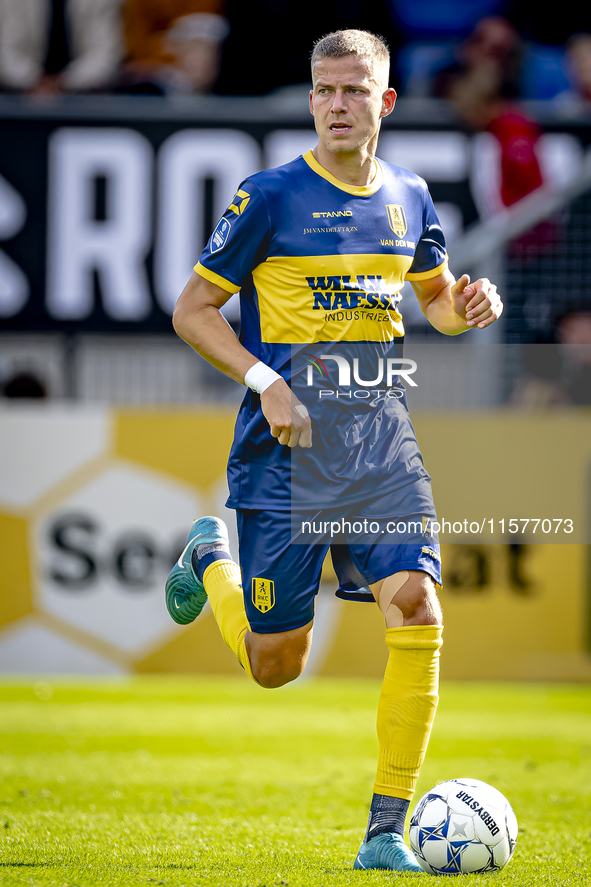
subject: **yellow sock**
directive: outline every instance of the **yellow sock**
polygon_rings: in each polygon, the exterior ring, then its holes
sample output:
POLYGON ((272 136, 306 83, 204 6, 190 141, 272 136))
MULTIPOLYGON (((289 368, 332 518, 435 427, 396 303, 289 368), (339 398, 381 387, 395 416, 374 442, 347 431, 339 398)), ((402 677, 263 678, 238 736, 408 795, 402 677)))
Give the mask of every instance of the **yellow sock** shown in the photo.
POLYGON ((386 629, 386 643, 390 650, 378 707, 377 726, 380 750, 374 793, 411 800, 415 789, 421 765, 424 759, 438 701, 439 652, 442 642, 442 626, 406 626, 386 629))
POLYGON ((214 616, 224 640, 236 656, 239 662, 250 677, 254 680, 251 666, 246 647, 246 633, 250 628, 246 615, 244 604, 240 568, 236 563, 230 560, 217 560, 210 564, 206 569, 203 576, 203 583, 211 605, 214 616))

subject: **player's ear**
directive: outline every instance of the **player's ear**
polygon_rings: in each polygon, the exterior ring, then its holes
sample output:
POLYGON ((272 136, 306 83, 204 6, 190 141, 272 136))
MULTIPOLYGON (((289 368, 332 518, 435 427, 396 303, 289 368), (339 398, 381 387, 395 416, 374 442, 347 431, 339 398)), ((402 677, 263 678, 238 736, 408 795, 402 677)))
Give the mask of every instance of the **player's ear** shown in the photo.
POLYGON ((383 94, 382 99, 382 106, 381 117, 387 116, 393 111, 395 104, 397 96, 396 92, 393 88, 389 87, 383 94))
POLYGON ((314 111, 313 110, 313 103, 314 93, 312 88, 309 93, 309 102, 310 112, 313 116, 314 111))

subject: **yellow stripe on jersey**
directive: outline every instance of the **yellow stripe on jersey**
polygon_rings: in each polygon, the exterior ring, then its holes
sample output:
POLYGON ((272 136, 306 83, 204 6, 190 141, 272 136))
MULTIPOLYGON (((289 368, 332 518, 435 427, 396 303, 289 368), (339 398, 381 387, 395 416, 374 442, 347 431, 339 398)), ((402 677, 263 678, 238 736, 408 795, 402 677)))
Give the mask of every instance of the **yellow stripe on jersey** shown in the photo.
POLYGON ((347 184, 339 180, 318 163, 310 149, 303 157, 304 160, 312 170, 338 188, 347 193, 358 196, 368 196, 377 192, 381 187, 383 183, 383 176, 382 169, 378 161, 374 157, 375 170, 375 174, 370 184, 365 186, 347 184))
MULTIPOLYGON (((406 281, 430 279, 447 269, 447 259, 434 269, 419 273, 408 273, 413 257, 393 254, 387 255, 350 254, 306 257, 270 257, 253 270, 253 279, 258 295, 262 342, 273 344, 310 344, 323 341, 390 341, 404 335, 403 322, 395 298, 406 281)), ((194 268, 195 272, 231 294, 238 292, 239 286, 199 263, 194 268)))
POLYGON ((417 280, 426 280, 437 276, 445 271, 448 267, 448 259, 446 257, 443 263, 435 268, 428 271, 413 273, 407 272, 405 279, 411 282, 417 280))
POLYGON ((241 287, 212 271, 198 262, 193 269, 196 273, 210 282, 215 284, 229 293, 233 294, 239 291, 241 287))
POLYGON ((325 341, 390 341, 404 335, 404 328, 395 297, 403 285, 413 257, 401 255, 366 255, 352 254, 304 257, 270 257, 254 269, 253 278, 258 297, 262 342, 274 344, 309 344, 325 341))

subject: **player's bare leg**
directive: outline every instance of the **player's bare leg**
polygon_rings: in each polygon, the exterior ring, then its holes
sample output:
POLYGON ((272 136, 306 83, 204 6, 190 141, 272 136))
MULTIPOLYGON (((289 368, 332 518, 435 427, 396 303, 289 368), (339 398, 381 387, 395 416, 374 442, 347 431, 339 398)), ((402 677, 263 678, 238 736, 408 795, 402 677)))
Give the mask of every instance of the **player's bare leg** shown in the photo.
POLYGON ((406 570, 394 574, 372 585, 371 590, 386 620, 386 642, 389 649, 389 657, 379 702, 377 724, 380 750, 377 774, 366 835, 355 863, 355 868, 387 868, 402 871, 422 872, 403 840, 405 819, 425 754, 438 701, 439 649, 441 645, 442 615, 433 580, 424 572, 406 570))
POLYGON ((312 621, 305 625, 285 632, 264 634, 251 631, 245 611, 240 568, 231 558, 227 528, 219 518, 208 516, 195 521, 191 528, 183 551, 167 580, 165 590, 166 603, 171 617, 181 624, 187 624, 197 618, 208 598, 215 618, 225 641, 249 676, 263 687, 276 688, 298 678, 303 671, 309 654, 312 638, 312 621))
POLYGON ((442 612, 433 580, 428 574, 420 571, 401 571, 379 581, 371 586, 371 590, 384 616, 387 628, 414 625, 442 625, 442 612))
POLYGON ((304 670, 311 646, 313 623, 311 622, 306 625, 292 630, 278 633, 264 634, 249 631, 246 636, 246 646, 250 660, 253 677, 262 687, 275 688, 297 679, 304 670))

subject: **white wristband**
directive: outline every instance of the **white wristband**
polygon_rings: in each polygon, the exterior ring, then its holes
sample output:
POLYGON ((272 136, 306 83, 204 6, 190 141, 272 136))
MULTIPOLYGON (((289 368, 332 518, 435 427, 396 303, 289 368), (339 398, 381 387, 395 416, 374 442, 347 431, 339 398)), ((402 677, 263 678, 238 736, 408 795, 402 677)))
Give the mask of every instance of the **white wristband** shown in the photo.
POLYGON ((260 361, 250 368, 247 372, 244 379, 244 384, 256 392, 261 394, 277 380, 283 378, 278 374, 272 368, 260 361))

